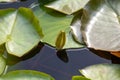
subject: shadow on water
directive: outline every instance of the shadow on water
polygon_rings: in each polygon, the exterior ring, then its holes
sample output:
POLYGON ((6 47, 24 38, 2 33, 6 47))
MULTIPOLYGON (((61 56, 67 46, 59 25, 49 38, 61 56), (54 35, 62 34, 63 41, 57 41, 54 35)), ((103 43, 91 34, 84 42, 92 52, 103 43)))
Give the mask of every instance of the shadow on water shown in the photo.
MULTIPOLYGON (((79 71, 78 70, 90 65, 102 63, 111 63, 111 61, 100 57, 92 53, 87 49, 86 48, 80 49, 69 49, 65 51, 66 50, 60 51, 59 50, 56 54, 56 49, 50 46, 46 45, 45 45, 41 48, 42 47, 37 47, 38 49, 38 53, 33 54, 35 55, 29 56, 31 55, 26 55, 27 57, 24 56, 21 61, 20 61, 13 65, 10 65, 8 68, 8 72, 14 70, 35 70, 44 72, 49 74, 55 78, 57 80, 71 80, 71 77, 74 75, 80 75, 79 71)), ((37 45, 40 46, 41 46, 41 44, 37 45)), ((35 48, 34 50, 36 50, 35 48)))
POLYGON ((37 46, 30 51, 28 52, 29 53, 21 57, 17 57, 9 54, 7 54, 7 65, 13 65, 21 61, 23 61, 33 57, 34 56, 38 53, 39 53, 42 48, 43 48, 44 44, 40 42, 37 46))
POLYGON ((64 49, 62 50, 58 50, 56 53, 59 59, 60 59, 64 62, 67 63, 69 61, 66 50, 64 49))
POLYGON ((111 56, 110 52, 98 50, 96 50, 89 48, 90 51, 99 56, 106 59, 111 60, 112 54, 111 56))
POLYGON ((90 51, 95 54, 101 57, 106 59, 111 60, 112 63, 116 64, 120 64, 120 58, 115 56, 111 54, 110 53, 110 52, 98 50, 95 50, 90 48, 89 51, 90 51))

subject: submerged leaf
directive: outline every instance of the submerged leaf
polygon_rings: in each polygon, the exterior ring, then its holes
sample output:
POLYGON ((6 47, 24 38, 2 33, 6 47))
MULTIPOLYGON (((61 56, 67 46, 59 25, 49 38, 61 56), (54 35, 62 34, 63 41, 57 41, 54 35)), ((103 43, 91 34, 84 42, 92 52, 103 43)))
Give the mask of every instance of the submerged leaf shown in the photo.
POLYGON ((98 50, 111 51, 120 51, 120 25, 118 15, 119 14, 115 12, 118 10, 115 10, 109 6, 111 5, 115 7, 115 8, 119 8, 120 9, 118 5, 117 7, 118 3, 120 6, 120 0, 109 0, 103 1, 105 0, 91 0, 87 6, 86 6, 84 11, 83 12, 82 21, 81 19, 82 25, 82 30, 84 37, 84 39, 88 47, 93 48, 98 50), (107 1, 112 1, 112 4, 107 4, 109 3, 105 1, 107 1), (117 3, 117 5, 115 4, 117 3), (116 5, 116 7, 114 6, 116 5))
POLYGON ((80 71, 84 76, 92 80, 120 80, 120 65, 118 64, 97 64, 99 65, 94 65, 81 70, 80 71))
POLYGON ((22 56, 37 45, 39 42, 41 37, 43 36, 42 31, 39 25, 39 23, 35 16, 33 14, 31 10, 27 8, 22 8, 24 7, 17 9, 19 10, 14 9, 10 9, 0 10, 0 44, 6 43, 5 44, 5 45, 7 49, 8 53, 9 53, 16 56, 20 57, 22 56))
POLYGON ((71 31, 70 26, 73 16, 71 15, 67 16, 69 15, 64 15, 53 10, 51 10, 44 8, 40 9, 40 7, 35 7, 33 10, 37 18, 38 17, 40 21, 40 24, 43 30, 44 36, 42 40, 42 41, 51 45, 55 47, 55 45, 56 47, 55 42, 57 42, 57 45, 59 41, 56 41, 57 38, 60 31, 64 31, 66 36, 64 37, 66 41, 65 40, 64 46, 60 47, 63 48, 61 47, 66 48, 76 48, 83 47, 83 45, 79 44, 74 41, 70 31, 71 31))
POLYGON ((83 8, 89 1, 90 0, 57 0, 45 6, 47 7, 61 12, 67 14, 71 14, 83 8))
POLYGON ((1 76, 0 80, 54 80, 54 78, 49 75, 45 73, 31 70, 18 70, 16 71, 8 72, 8 73, 2 76, 1 76))

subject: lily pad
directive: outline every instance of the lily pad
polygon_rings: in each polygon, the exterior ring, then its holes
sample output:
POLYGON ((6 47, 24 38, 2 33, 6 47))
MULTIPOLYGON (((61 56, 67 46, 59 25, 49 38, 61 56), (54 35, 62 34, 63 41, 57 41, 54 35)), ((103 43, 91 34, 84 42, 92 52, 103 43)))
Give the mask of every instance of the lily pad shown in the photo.
POLYGON ((118 64, 96 64, 98 65, 94 65, 81 70, 80 71, 84 76, 92 80, 120 80, 120 65, 118 64))
POLYGON ((0 57, 0 75, 3 73, 6 67, 6 63, 5 59, 1 56, 0 57))
POLYGON ((77 42, 81 44, 82 44, 86 45, 84 43, 83 36, 81 30, 81 24, 82 26, 81 20, 83 12, 83 10, 80 10, 80 11, 74 14, 75 15, 73 19, 72 23, 70 27, 71 27, 73 37, 75 40, 77 42))
POLYGON ((91 80, 82 76, 74 76, 73 75, 72 80, 91 80))
POLYGON ((1 76, 0 80, 54 80, 54 78, 49 75, 45 73, 31 70, 18 70, 16 71, 8 72, 8 73, 2 76, 1 76))
MULTIPOLYGON (((62 43, 62 45, 63 47, 61 48, 79 48, 84 46, 80 44, 76 42, 75 42, 71 34, 71 31, 70 26, 73 16, 74 15, 68 15, 70 16, 62 14, 57 12, 56 11, 44 8, 44 7, 42 8, 38 6, 34 8, 33 9, 33 10, 37 18, 38 16, 40 23, 40 24, 42 28, 44 34, 44 38, 43 36, 42 42, 44 42, 49 44, 55 47, 56 45, 55 46, 56 40, 59 40, 57 39, 61 38, 61 36, 59 36, 59 34, 61 31, 65 33, 63 34, 67 35, 63 37, 66 37, 63 39, 59 39, 61 40, 65 40, 64 46, 62 43)), ((59 41, 56 43, 60 42, 62 41, 59 41)))
POLYGON ((115 12, 119 17, 120 15, 120 1, 118 0, 106 0, 106 2, 115 12))
POLYGON ((6 48, 9 54, 10 54, 20 57, 27 53, 29 51, 36 46, 39 42, 42 36, 43 36, 41 28, 40 28, 38 20, 36 18, 30 9, 21 7, 18 10, 14 9, 9 8, 11 9, 0 10, 0 45, 5 43, 6 48))
POLYGON ((0 2, 17 2, 19 0, 0 0, 0 2))
POLYGON ((57 0, 45 6, 47 7, 61 12, 67 14, 71 14, 83 8, 89 1, 90 0, 57 0))
POLYGON ((91 0, 87 6, 86 5, 84 12, 83 10, 83 15, 81 20, 82 26, 82 30, 84 37, 84 39, 86 43, 89 48, 93 48, 98 50, 111 51, 120 51, 120 44, 119 46, 120 42, 120 27, 119 16, 117 12, 120 8, 119 6, 120 4, 120 0, 98 0, 94 1, 96 0, 91 0), (108 1, 113 1, 111 2, 113 3, 109 4, 110 2, 108 1), (111 5, 114 7, 113 9, 111 6, 111 5), (115 11, 114 8, 117 8, 115 11))

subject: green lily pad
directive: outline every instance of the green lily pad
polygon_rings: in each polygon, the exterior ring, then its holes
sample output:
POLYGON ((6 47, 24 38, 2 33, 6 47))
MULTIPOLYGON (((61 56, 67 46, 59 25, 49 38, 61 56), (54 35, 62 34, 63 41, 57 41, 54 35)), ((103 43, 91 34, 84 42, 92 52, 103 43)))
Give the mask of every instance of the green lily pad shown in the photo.
POLYGON ((15 71, 9 72, 8 73, 2 76, 1 76, 0 80, 54 80, 54 78, 49 75, 45 73, 36 71, 28 70, 19 70, 15 71))
POLYGON ((81 70, 80 71, 84 76, 92 80, 120 80, 120 65, 118 64, 97 64, 99 65, 94 65, 81 70))
POLYGON ((119 38, 120 32, 120 21, 119 23, 120 19, 118 13, 119 13, 118 10, 120 9, 119 4, 120 6, 120 0, 91 0, 86 6, 84 12, 83 10, 83 15, 81 21, 82 25, 82 29, 84 40, 89 48, 93 48, 97 50, 112 51, 120 51, 120 36, 119 38), (110 1, 112 1, 111 4, 110 3, 109 5, 110 1), (117 9, 114 9, 115 8, 117 9))
POLYGON ((74 76, 73 75, 72 80, 91 80, 82 76, 74 76))
POLYGON ((3 73, 6 67, 6 63, 5 59, 1 56, 0 57, 0 75, 3 73))
POLYGON ((29 51, 36 46, 39 42, 42 36, 43 36, 41 28, 40 29, 39 23, 35 16, 33 14, 31 10, 30 9, 21 7, 18 10, 14 9, 9 8, 11 9, 0 10, 0 45, 5 43, 6 48, 9 54, 10 54, 20 57, 27 53, 29 51))
POLYGON ((83 8, 89 1, 90 0, 57 0, 45 6, 47 7, 61 12, 67 14, 71 14, 83 8))
MULTIPOLYGON (((65 40, 65 42, 64 47, 62 43, 62 45, 63 47, 61 48, 79 48, 84 46, 80 44, 76 42, 75 42, 71 34, 71 31, 70 26, 73 16, 74 15, 71 15, 67 16, 69 15, 64 15, 53 10, 47 9, 43 7, 44 8, 40 8, 38 5, 37 7, 33 8, 33 10, 37 18, 38 16, 40 23, 40 24, 42 28, 44 35, 43 40, 42 38, 42 42, 48 43, 49 44, 55 47, 56 46, 55 44, 58 37, 58 39, 63 37, 59 36, 59 34, 61 31, 65 33, 66 37, 64 36, 65 38, 63 39, 59 39, 61 40, 65 40)), ((62 41, 59 41, 56 43, 60 42, 62 41)))

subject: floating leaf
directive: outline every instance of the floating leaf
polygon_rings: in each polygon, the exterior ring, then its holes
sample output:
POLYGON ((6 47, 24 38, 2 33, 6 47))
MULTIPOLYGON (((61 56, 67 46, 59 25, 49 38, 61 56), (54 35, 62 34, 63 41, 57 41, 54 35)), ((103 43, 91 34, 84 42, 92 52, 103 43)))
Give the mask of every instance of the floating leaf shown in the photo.
POLYGON ((120 9, 119 11, 120 7, 120 1, 118 0, 106 0, 106 4, 107 2, 108 4, 115 12, 118 16, 119 18, 120 14, 120 9))
POLYGON ((83 10, 81 10, 75 14, 73 15, 75 15, 72 22, 71 26, 70 26, 72 30, 72 34, 74 39, 75 39, 75 41, 81 44, 84 44, 83 37, 81 30, 81 19, 83 12, 83 10))
POLYGON ((34 47, 39 43, 41 37, 43 36, 42 31, 39 25, 39 23, 35 16, 33 14, 31 10, 27 8, 19 8, 18 10, 14 9, 10 9, 0 10, 0 44, 1 44, 5 43, 8 53, 9 53, 16 56, 20 57, 22 56, 34 47))
POLYGON ((119 4, 120 6, 120 0, 91 0, 87 6, 86 6, 84 11, 83 12, 82 21, 81 19, 82 26, 82 30, 84 37, 84 39, 88 47, 93 48, 98 50, 111 51, 120 51, 120 26, 119 19, 118 15, 119 16, 117 12, 116 11, 118 10, 113 10, 115 9, 111 8, 111 5, 115 7, 120 9, 119 4), (110 4, 107 3, 110 1, 112 1, 112 3, 110 4), (116 5, 116 7, 114 6, 116 5), (117 3, 117 6, 116 4, 117 3))
POLYGON ((65 32, 66 36, 66 37, 65 46, 64 44, 63 48, 77 48, 82 47, 84 46, 80 44, 75 42, 73 39, 73 38, 70 31, 71 31, 70 26, 73 16, 71 14, 70 16, 64 15, 53 10, 51 10, 44 8, 40 9, 40 7, 36 6, 38 7, 33 8, 33 10, 36 16, 37 17, 39 18, 41 27, 42 27, 44 35, 44 39, 43 37, 42 41, 51 45, 55 47, 55 43, 59 33, 61 31, 65 32))
POLYGON ((120 65, 116 64, 97 64, 99 65, 94 65, 81 70, 80 71, 84 76, 92 80, 120 80, 120 65))
POLYGON ((15 2, 19 0, 17 0, 0 0, 0 2, 15 2))
POLYGON ((71 14, 83 8, 89 1, 90 0, 57 0, 45 6, 47 7, 61 12, 67 14, 71 14))
POLYGON ((31 70, 16 70, 18 71, 13 71, 6 74, 2 76, 1 76, 0 80, 54 80, 54 78, 53 78, 49 75, 45 73, 31 70))
POLYGON ((91 80, 82 76, 74 76, 73 75, 72 80, 91 80))
POLYGON ((5 59, 1 56, 0 57, 0 75, 3 73, 6 67, 6 63, 5 59))

